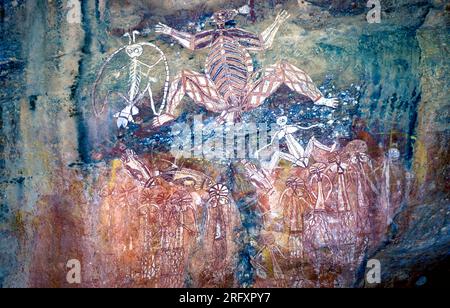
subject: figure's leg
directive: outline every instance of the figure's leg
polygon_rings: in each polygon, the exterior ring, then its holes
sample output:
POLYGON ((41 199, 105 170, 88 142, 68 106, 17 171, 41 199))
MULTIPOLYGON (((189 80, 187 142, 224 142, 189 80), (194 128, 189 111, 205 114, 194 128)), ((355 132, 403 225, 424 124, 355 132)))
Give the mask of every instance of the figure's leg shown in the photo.
POLYGON ((290 154, 298 159, 294 164, 300 167, 307 168, 309 164, 309 160, 315 149, 320 149, 327 152, 333 152, 335 148, 336 144, 331 147, 331 148, 323 144, 316 140, 314 136, 310 139, 305 150, 302 146, 294 137, 291 133, 286 136, 286 140, 290 154))
POLYGON ((303 147, 292 134, 287 134, 286 137, 286 143, 288 147, 289 153, 293 156, 299 160, 303 159, 305 156, 305 150, 303 147))
POLYGON ((308 167, 310 157, 313 155, 314 150, 319 149, 330 153, 334 151, 335 150, 337 145, 336 143, 331 147, 329 147, 318 141, 315 137, 311 137, 305 150, 301 156, 300 155, 298 161, 296 164, 301 167, 306 168, 308 167))
POLYGON ((306 148, 304 156, 306 160, 306 164, 308 164, 309 159, 313 153, 314 150, 319 149, 323 151, 331 153, 334 152, 337 146, 337 143, 335 143, 330 147, 329 147, 325 145, 320 142, 313 136, 309 141, 306 148))
POLYGON ((329 152, 333 152, 336 148, 337 144, 335 143, 330 147, 329 147, 325 145, 320 142, 313 136, 308 143, 307 148, 305 152, 310 155, 314 149, 314 148, 318 148, 324 151, 329 152))
MULTIPOLYGON (((247 95, 247 109, 251 110, 263 104, 266 98, 267 98, 271 95, 283 84, 287 85, 290 89, 308 97, 316 104, 323 101, 323 96, 319 89, 315 85, 311 78, 302 70, 284 61, 282 61, 274 65, 268 67, 264 72, 263 77, 254 84, 247 95)), ((330 103, 330 107, 336 107, 333 105, 330 103)))
MULTIPOLYGON (((295 162, 296 165, 305 168, 309 165, 309 160, 313 152, 317 148, 330 153, 334 151, 337 144, 336 143, 331 147, 329 147, 321 143, 313 136, 309 141, 307 145, 305 150, 304 151, 302 146, 294 139, 296 146, 292 148, 298 150, 294 153, 290 152, 297 158, 297 162, 295 162)), ((291 152, 291 147, 288 142, 288 147, 291 152)), ((292 136, 289 137, 292 137, 291 139, 287 138, 288 141, 292 139, 294 138, 292 136)))
POLYGON ((267 170, 271 173, 273 169, 277 166, 281 158, 280 157, 280 152, 278 151, 276 151, 272 156, 269 162, 261 162, 261 167, 267 170))
POLYGON ((197 104, 213 112, 219 112, 223 109, 225 105, 222 101, 219 94, 216 89, 214 84, 205 75, 189 70, 184 70, 175 78, 170 87, 166 109, 165 113, 154 119, 152 126, 157 127, 175 119, 175 114, 177 107, 181 104, 182 100, 186 94, 197 104))
POLYGON ((281 160, 285 160, 295 164, 298 162, 298 159, 292 155, 287 153, 284 153, 280 151, 276 151, 271 158, 270 162, 266 163, 261 163, 262 167, 270 172, 272 172, 277 166, 281 160))

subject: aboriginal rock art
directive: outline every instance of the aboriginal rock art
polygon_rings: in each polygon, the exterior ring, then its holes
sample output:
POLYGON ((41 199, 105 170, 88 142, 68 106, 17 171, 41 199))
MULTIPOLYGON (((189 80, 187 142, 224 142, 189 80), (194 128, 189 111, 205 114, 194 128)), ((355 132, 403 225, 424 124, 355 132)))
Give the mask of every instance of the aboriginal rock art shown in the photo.
MULTIPOLYGON (((406 189, 400 178, 399 154, 394 147, 382 158, 374 156, 365 141, 355 140, 325 145, 314 136, 305 140, 303 131, 326 128, 322 123, 305 126, 289 123, 285 115, 277 119, 278 128, 269 144, 252 153, 256 159, 244 159, 239 162, 243 174, 256 194, 256 208, 250 208, 259 224, 243 235, 239 199, 241 195, 230 189, 236 181, 198 166, 202 163, 152 157, 154 153, 140 154, 123 146, 119 148, 120 157, 112 163, 113 169, 103 180, 99 194, 102 204, 100 214, 106 228, 100 231, 107 242, 108 259, 122 265, 118 272, 131 285, 159 287, 214 286, 236 287, 235 273, 239 256, 238 235, 247 239, 253 249, 248 255, 248 262, 255 272, 254 286, 294 287, 299 286, 332 286, 340 281, 339 270, 353 276, 370 248, 379 243, 400 203, 394 192, 406 189), (330 273, 330 265, 340 269, 330 273)), ((137 31, 127 35, 129 44, 120 48, 107 59, 100 70, 92 92, 94 111, 98 116, 110 104, 120 130, 134 123, 140 107, 150 108, 154 116, 150 126, 152 130, 176 119, 177 110, 185 95, 209 111, 219 114, 218 123, 239 121, 242 113, 258 107, 283 84, 314 101, 318 105, 337 108, 337 98, 326 99, 306 73, 284 60, 255 73, 250 51, 262 51, 271 47, 276 34, 289 15, 283 10, 269 28, 259 35, 234 27, 225 27, 225 23, 236 17, 236 10, 225 10, 214 13, 215 29, 192 34, 182 33, 161 23, 155 28, 158 33, 168 35, 190 50, 209 49, 204 75, 187 69, 181 71, 169 85, 169 69, 164 53, 154 44, 136 42, 137 31), (163 89, 157 104, 152 94, 157 81, 155 70, 161 63, 166 74, 159 84, 163 89), (110 86, 124 75, 127 86, 126 91, 110 86), (122 110, 117 111, 111 102, 118 99, 122 110)))
POLYGON ((233 226, 236 225, 235 221, 234 205, 231 199, 229 190, 224 184, 216 184, 209 189, 209 199, 207 202, 206 220, 204 240, 204 248, 211 259, 208 263, 214 269, 213 280, 218 281, 223 281, 230 270, 233 265, 233 240, 233 226))
POLYGON ((192 190, 203 207, 203 211, 204 223, 201 227, 202 231, 200 235, 202 239, 203 252, 209 260, 205 263, 208 266, 207 271, 212 273, 212 279, 219 284, 225 279, 226 272, 230 272, 233 261, 235 250, 235 246, 233 243, 233 229, 239 224, 234 202, 226 185, 220 183, 216 183, 213 179, 202 172, 186 168, 181 168, 178 170, 171 172, 173 182, 188 187, 192 190))
POLYGON ((313 136, 309 141, 305 149, 293 135, 300 130, 308 130, 317 127, 324 127, 320 124, 312 125, 308 127, 304 127, 297 125, 287 125, 288 119, 287 117, 281 117, 277 119, 277 123, 280 129, 274 135, 270 143, 265 147, 257 151, 255 156, 260 158, 260 153, 268 148, 273 147, 275 142, 278 144, 281 140, 285 139, 289 154, 278 150, 274 152, 269 163, 263 163, 263 167, 270 172, 275 168, 282 159, 286 160, 297 166, 306 168, 308 165, 310 157, 314 150, 319 149, 328 152, 333 152, 337 144, 334 144, 331 148, 326 146, 318 141, 313 136))
MULTIPOLYGON (((278 256, 272 252, 274 260, 280 260, 281 255, 287 256, 289 263, 299 262, 301 276, 304 264, 311 264, 318 281, 325 281, 330 263, 347 269, 349 273, 353 273, 364 257, 367 250, 379 241, 380 228, 385 228, 389 225, 386 220, 392 211, 385 211, 390 202, 385 199, 386 193, 376 187, 392 187, 392 183, 388 185, 381 185, 390 174, 387 169, 393 162, 392 156, 388 155, 382 160, 372 158, 369 154, 367 144, 360 140, 355 140, 340 148, 336 144, 333 149, 317 147, 318 151, 311 151, 308 159, 304 165, 293 164, 289 175, 285 180, 285 189, 273 185, 275 198, 269 200, 270 205, 265 207, 264 232, 276 235, 281 232, 284 236, 273 236, 272 247, 278 252, 278 256), (281 212, 281 223, 272 217, 280 217, 281 212)), ((265 173, 253 163, 245 161, 247 176, 255 188, 258 196, 258 202, 267 203, 267 188, 260 184, 265 173), (256 182, 254 173, 259 175, 256 182)), ((278 261, 272 265, 274 273, 281 273, 290 269, 286 264, 283 268, 278 261)), ((276 279, 269 285, 279 285, 281 276, 269 278, 260 274, 258 280, 276 279)), ((255 255, 254 265, 260 273, 264 273, 264 268, 258 260, 261 256, 255 255)), ((281 181, 280 174, 273 173, 267 183, 281 181)), ((319 286, 327 286, 324 282, 319 286)), ((398 208, 398 201, 394 207, 398 208)))
POLYGON ((161 287, 184 287, 184 273, 186 266, 188 252, 186 242, 186 236, 195 236, 198 232, 195 217, 195 210, 191 196, 187 192, 182 190, 177 190, 168 199, 166 194, 162 193, 157 196, 157 201, 160 206, 159 214, 160 234, 160 243, 159 258, 161 266, 161 287), (188 215, 192 215, 192 224, 188 224, 188 215))
MULTIPOLYGON (((95 115, 98 116, 103 112, 106 106, 110 101, 118 98, 125 107, 113 115, 117 120, 117 128, 126 128, 129 123, 135 123, 135 118, 139 113, 138 105, 146 98, 150 101, 150 107, 154 115, 160 115, 162 111, 165 107, 170 77, 167 59, 161 49, 152 43, 145 42, 137 43, 135 37, 141 33, 133 30, 132 34, 127 33, 123 35, 129 39, 129 44, 121 47, 110 56, 107 59, 101 67, 96 79, 92 92, 92 102, 95 115), (163 65, 165 74, 164 87, 164 93, 158 108, 154 100, 152 88, 152 83, 156 83, 158 79, 154 71, 158 65, 163 65), (108 86, 112 83, 127 83, 127 91, 111 90, 108 86)), ((115 89, 117 84, 110 87, 115 89)))
POLYGON ((124 148, 114 182, 105 183, 100 195, 103 199, 103 216, 108 222, 109 229, 105 231, 105 236, 115 243, 112 253, 125 266, 120 272, 129 278, 134 284, 158 287, 184 287, 191 254, 200 252, 204 257, 206 267, 204 273, 210 272, 214 283, 226 285, 224 280, 232 271, 235 253, 233 229, 239 224, 234 202, 226 185, 218 183, 204 173, 199 171, 177 166, 160 158, 160 164, 150 164, 150 160, 130 149, 124 148))
POLYGON ((263 51, 270 48, 280 27, 290 16, 286 11, 280 12, 273 24, 259 35, 247 31, 239 28, 226 28, 225 24, 238 14, 238 10, 222 10, 214 13, 213 20, 216 25, 216 29, 204 31, 196 34, 183 33, 161 23, 156 26, 156 32, 172 37, 184 47, 192 50, 209 49, 209 53, 206 61, 205 74, 198 73, 187 69, 180 72, 172 82, 170 87, 167 105, 164 113, 154 119, 151 127, 158 127, 175 119, 178 106, 182 103, 183 96, 187 95, 197 104, 214 113, 220 114, 219 122, 234 122, 239 120, 242 112, 248 111, 258 107, 282 85, 287 85, 290 89, 308 97, 318 105, 322 105, 334 108, 337 107, 337 100, 325 98, 307 74, 300 69, 284 61, 267 67, 261 74, 260 78, 255 71, 249 51, 263 51))
POLYGON ((280 203, 283 208, 284 230, 289 237, 288 242, 288 249, 291 258, 303 258, 303 237, 305 222, 305 216, 314 209, 313 201, 313 197, 310 193, 307 188, 306 182, 302 178, 291 177, 286 182, 286 188, 283 192, 280 199, 280 203))
POLYGON ((279 244, 272 233, 268 232, 262 232, 258 247, 258 251, 255 256, 252 257, 251 263, 255 269, 258 276, 264 279, 271 277, 275 280, 275 286, 280 287, 286 287, 285 282, 285 276, 282 270, 280 265, 280 261, 288 258, 283 254, 283 253, 279 244))

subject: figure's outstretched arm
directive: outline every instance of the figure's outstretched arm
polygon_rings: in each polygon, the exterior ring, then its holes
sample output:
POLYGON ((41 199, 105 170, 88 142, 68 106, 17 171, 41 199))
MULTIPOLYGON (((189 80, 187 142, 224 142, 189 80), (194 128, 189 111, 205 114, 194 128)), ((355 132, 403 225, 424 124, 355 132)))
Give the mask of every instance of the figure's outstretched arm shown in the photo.
POLYGON ((320 128, 324 128, 325 126, 324 124, 320 123, 318 124, 314 124, 310 126, 305 127, 298 125, 293 125, 291 126, 300 130, 307 130, 318 127, 320 128))
POLYGON ((264 49, 270 49, 272 45, 275 37, 280 27, 286 20, 290 18, 290 15, 284 9, 282 12, 277 15, 276 19, 272 25, 271 25, 264 31, 261 34, 262 45, 264 49))
POLYGON ((229 29, 228 31, 233 37, 237 39, 242 46, 248 50, 253 51, 263 51, 267 49, 271 48, 275 37, 280 27, 290 16, 286 11, 282 11, 281 13, 277 15, 275 22, 259 35, 253 33, 242 29, 238 28, 229 29))
POLYGON ((212 38, 212 30, 201 32, 196 34, 192 34, 178 31, 162 23, 158 23, 155 27, 155 32, 163 34, 170 36, 179 42, 182 46, 191 50, 196 50, 208 47, 210 45, 212 38))

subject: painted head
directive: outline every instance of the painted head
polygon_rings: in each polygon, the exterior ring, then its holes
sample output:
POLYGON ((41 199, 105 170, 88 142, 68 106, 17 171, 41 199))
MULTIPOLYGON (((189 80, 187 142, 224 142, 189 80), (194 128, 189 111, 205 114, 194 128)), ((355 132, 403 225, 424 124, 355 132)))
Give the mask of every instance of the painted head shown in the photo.
POLYGON ((135 58, 140 57, 143 53, 143 48, 140 44, 135 44, 136 42, 136 36, 140 34, 140 32, 135 30, 130 34, 131 33, 126 33, 125 32, 124 37, 128 37, 129 41, 129 45, 126 47, 126 51, 127 55, 131 58, 135 58))
POLYGON ((287 125, 288 119, 286 116, 280 116, 282 117, 278 117, 277 120, 277 124, 281 127, 283 127, 287 125))
POLYGON ((240 13, 236 10, 220 10, 216 12, 215 12, 213 16, 213 20, 216 24, 218 28, 224 28, 226 23, 227 22, 232 20, 240 13))
POLYGON ((143 53, 143 48, 142 46, 137 44, 133 44, 126 47, 126 51, 127 55, 131 58, 136 58, 142 55, 143 53))

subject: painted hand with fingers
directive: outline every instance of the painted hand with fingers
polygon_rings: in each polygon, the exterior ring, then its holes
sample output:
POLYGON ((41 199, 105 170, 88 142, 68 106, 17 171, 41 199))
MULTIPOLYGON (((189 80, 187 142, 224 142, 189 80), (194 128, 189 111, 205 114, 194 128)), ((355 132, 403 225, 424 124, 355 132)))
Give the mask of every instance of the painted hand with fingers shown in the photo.
POLYGON ((339 106, 339 102, 337 98, 328 98, 322 97, 315 103, 318 105, 320 105, 332 108, 336 108, 339 106))
POLYGON ((158 33, 164 34, 166 35, 170 35, 172 30, 172 28, 160 22, 155 27, 155 32, 158 33))
POLYGON ((283 10, 277 15, 276 19, 276 23, 277 21, 280 25, 281 24, 288 20, 291 16, 287 11, 283 10))

